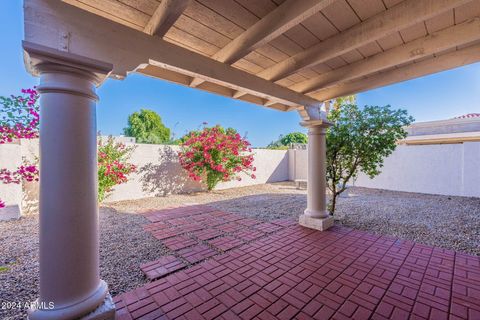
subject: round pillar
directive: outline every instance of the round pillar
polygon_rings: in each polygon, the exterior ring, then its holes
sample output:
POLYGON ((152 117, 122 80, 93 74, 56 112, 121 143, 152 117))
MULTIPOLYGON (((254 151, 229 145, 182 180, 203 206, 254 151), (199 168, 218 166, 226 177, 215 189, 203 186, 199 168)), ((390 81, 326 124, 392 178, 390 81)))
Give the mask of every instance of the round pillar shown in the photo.
POLYGON ((305 215, 314 218, 324 218, 330 216, 326 208, 326 141, 325 137, 326 131, 326 127, 317 125, 308 127, 308 169, 307 192, 307 209, 304 211, 305 215))
POLYGON ((40 95, 40 199, 39 203, 40 219, 40 295, 35 308, 29 311, 29 320, 44 319, 76 319, 88 314, 102 304, 108 293, 107 284, 99 278, 99 244, 98 221, 97 182, 96 103, 95 85, 97 80, 94 74, 83 70, 63 65, 46 63, 36 66, 40 73, 40 84, 38 88, 40 95))

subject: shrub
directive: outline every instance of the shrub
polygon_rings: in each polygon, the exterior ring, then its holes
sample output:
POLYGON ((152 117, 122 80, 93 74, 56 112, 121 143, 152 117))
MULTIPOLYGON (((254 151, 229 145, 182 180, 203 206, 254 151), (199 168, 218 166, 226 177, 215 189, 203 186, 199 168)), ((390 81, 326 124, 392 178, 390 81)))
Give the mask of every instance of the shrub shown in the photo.
MULTIPOLYGON (((39 98, 38 92, 34 89, 21 89, 22 95, 20 96, 0 97, 0 104, 2 107, 0 111, 0 143, 4 143, 11 142, 15 139, 31 139, 39 137, 39 122, 40 120, 38 98, 39 98)), ((113 138, 110 136, 105 144, 99 139, 98 150, 98 172, 99 192, 98 197, 100 201, 104 200, 106 196, 113 188, 116 185, 127 182, 127 175, 135 171, 135 166, 127 162, 134 148, 132 147, 127 147, 121 143, 115 143, 113 138)), ((0 168, 0 182, 6 184, 39 181, 39 170, 37 164, 28 163, 24 159, 24 164, 20 166, 15 170, 11 171, 4 168, 0 168)), ((5 203, 0 199, 0 208, 5 207, 5 203)))
MULTIPOLYGON (((21 90, 22 95, 16 96, 12 95, 8 97, 0 97, 0 144, 11 142, 15 139, 31 139, 39 137, 39 104, 37 103, 39 96, 35 88, 21 90)), ((0 181, 5 184, 14 183, 18 184, 24 181, 30 182, 34 181, 38 181, 39 174, 37 164, 25 163, 13 171, 8 170, 4 168, 0 168, 0 181)), ((0 198, 0 208, 4 208, 5 204, 0 198)))
POLYGON ((39 172, 38 168, 36 164, 31 164, 26 162, 15 170, 16 171, 11 171, 4 168, 0 169, 0 181, 6 184, 14 183, 15 184, 19 184, 23 181, 31 182, 35 181, 39 181, 39 172))
POLYGON ((221 181, 228 181, 234 179, 241 180, 240 173, 244 173, 249 175, 254 179, 257 177, 251 172, 257 170, 252 164, 254 160, 250 144, 246 139, 241 137, 235 130, 231 128, 225 129, 218 125, 214 127, 204 127, 203 130, 196 131, 192 131, 183 138, 180 145, 182 149, 179 153, 180 164, 188 173, 189 177, 195 181, 201 181, 206 183, 208 190, 212 190, 221 181))
POLYGON ((15 139, 28 139, 37 138, 39 133, 39 105, 37 101, 39 97, 38 92, 34 89, 21 89, 22 95, 18 96, 11 95, 10 97, 0 97, 0 104, 2 107, 0 111, 0 143, 12 142, 15 139))
POLYGON ((114 141, 113 137, 109 136, 106 142, 99 138, 98 147, 98 198, 101 203, 108 195, 108 193, 112 191, 114 186, 127 182, 128 180, 127 176, 135 171, 136 167, 128 162, 135 147, 127 147, 125 144, 114 141))
POLYGON ((327 184, 332 194, 332 201, 330 205, 330 213, 334 213, 337 197, 345 190, 350 179, 355 179, 360 171, 372 178, 380 173, 380 169, 383 165, 383 160, 395 150, 397 141, 406 137, 407 133, 403 128, 412 123, 414 119, 406 111, 401 109, 395 110, 388 106, 381 107, 377 106, 366 106, 362 109, 352 104, 347 104, 329 112, 328 119, 335 124, 327 130, 326 140, 327 148, 327 184))

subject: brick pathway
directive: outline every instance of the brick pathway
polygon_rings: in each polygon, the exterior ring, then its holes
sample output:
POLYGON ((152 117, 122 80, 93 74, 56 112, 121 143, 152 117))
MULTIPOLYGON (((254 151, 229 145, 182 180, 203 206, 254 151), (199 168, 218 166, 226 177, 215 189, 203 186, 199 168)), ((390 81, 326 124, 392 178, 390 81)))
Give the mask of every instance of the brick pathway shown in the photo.
POLYGON ((161 261, 143 266, 145 274, 159 272, 150 278, 162 277, 142 287, 114 298, 117 308, 117 319, 338 319, 480 319, 480 258, 456 252, 335 226, 327 232, 312 231, 286 219, 268 223, 218 211, 205 206, 192 206, 161 211, 146 215, 152 223, 144 228, 162 240, 180 236, 195 242, 191 247, 178 249, 173 256, 164 257, 161 261), (176 230, 173 237, 163 238, 167 231, 176 230), (204 226, 198 230, 195 225, 204 226))

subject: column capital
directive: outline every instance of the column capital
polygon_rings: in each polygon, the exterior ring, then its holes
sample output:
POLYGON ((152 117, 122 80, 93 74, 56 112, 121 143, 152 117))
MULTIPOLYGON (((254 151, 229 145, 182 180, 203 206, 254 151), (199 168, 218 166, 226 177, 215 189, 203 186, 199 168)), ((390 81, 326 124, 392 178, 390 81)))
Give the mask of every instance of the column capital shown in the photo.
POLYGON ((113 68, 112 64, 63 51, 26 41, 23 41, 22 44, 24 52, 24 59, 26 68, 28 72, 35 76, 39 76, 41 73, 48 72, 64 72, 73 73, 82 76, 89 77, 92 82, 97 86, 99 86, 106 80, 113 68))
POLYGON ((327 128, 333 125, 332 123, 325 120, 307 120, 300 123, 301 126, 308 128, 308 133, 309 135, 316 134, 325 134, 327 128))
POLYGON ((300 125, 307 128, 313 128, 318 127, 327 128, 333 125, 333 123, 326 120, 322 120, 308 120, 300 122, 300 125))

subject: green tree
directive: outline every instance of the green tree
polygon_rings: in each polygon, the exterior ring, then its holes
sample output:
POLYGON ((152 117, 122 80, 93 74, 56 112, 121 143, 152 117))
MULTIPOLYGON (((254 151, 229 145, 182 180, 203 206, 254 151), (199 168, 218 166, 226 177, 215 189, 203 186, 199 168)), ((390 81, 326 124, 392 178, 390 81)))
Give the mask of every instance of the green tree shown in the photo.
POLYGON ((283 136, 285 135, 280 135, 279 139, 270 143, 267 147, 269 149, 287 149, 290 145, 294 143, 305 144, 309 141, 307 135, 301 132, 293 132, 283 136))
POLYGON ((135 112, 128 117, 128 127, 124 129, 124 134, 127 136, 136 138, 136 142, 141 143, 157 144, 168 143, 170 140, 170 129, 163 124, 160 116, 154 111, 145 109, 141 109, 140 112, 135 112))
POLYGON ((348 181, 356 178, 360 171, 372 178, 379 174, 385 157, 389 156, 395 149, 397 141, 406 137, 407 133, 404 128, 415 120, 408 115, 406 110, 394 110, 389 106, 380 107, 376 106, 365 106, 362 110, 353 104, 343 104, 341 108, 329 112, 328 119, 335 124, 328 129, 326 138, 327 148, 327 184, 332 194, 332 200, 329 206, 330 213, 334 214, 338 195, 345 191, 348 181))
POLYGON ((353 105, 356 104, 356 95, 349 95, 347 96, 339 97, 333 100, 333 109, 336 110, 342 106, 342 105, 351 104, 353 105))

